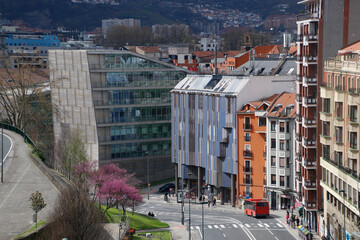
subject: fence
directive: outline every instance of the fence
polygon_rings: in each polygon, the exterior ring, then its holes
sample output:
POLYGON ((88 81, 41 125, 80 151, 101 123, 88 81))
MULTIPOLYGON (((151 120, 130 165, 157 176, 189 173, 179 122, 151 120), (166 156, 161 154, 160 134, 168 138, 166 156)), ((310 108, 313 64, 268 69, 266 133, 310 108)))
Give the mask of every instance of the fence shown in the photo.
POLYGON ((23 131, 16 127, 9 124, 4 123, 0 122, 0 128, 4 128, 5 129, 19 134, 23 137, 25 138, 25 142, 30 144, 33 147, 35 147, 35 144, 34 143, 23 131))

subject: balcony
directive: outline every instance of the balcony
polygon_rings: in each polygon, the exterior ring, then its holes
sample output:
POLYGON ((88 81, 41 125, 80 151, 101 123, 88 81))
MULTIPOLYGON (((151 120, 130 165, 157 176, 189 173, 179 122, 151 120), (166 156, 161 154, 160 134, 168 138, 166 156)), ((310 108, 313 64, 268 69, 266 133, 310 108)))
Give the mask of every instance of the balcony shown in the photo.
POLYGON ((252 125, 248 123, 244 123, 243 125, 243 129, 246 131, 248 131, 252 130, 252 125))
POLYGON ((301 172, 296 172, 295 176, 296 180, 297 180, 301 181, 302 179, 301 172))
POLYGON ((243 156, 247 158, 251 158, 252 156, 252 152, 249 150, 244 150, 243 152, 243 156))
POLYGON ((300 75, 296 75, 296 81, 301 83, 302 81, 302 76, 300 75))
POLYGON ((304 35, 304 41, 317 41, 318 40, 318 36, 314 33, 310 33, 306 35, 304 35))
POLYGON ((302 156, 301 153, 297 152, 295 155, 295 159, 298 161, 301 161, 302 160, 302 156))
POLYGON ((307 199, 303 199, 303 202, 302 202, 304 206, 306 209, 307 210, 315 210, 317 209, 317 205, 315 201, 311 200, 311 201, 307 199))
POLYGON ((296 193, 298 195, 296 196, 299 201, 302 201, 302 193, 300 191, 296 193))
POLYGON ((300 104, 302 104, 302 96, 299 94, 297 94, 296 97, 296 102, 300 104))
POLYGON ((316 86, 317 84, 317 77, 309 78, 311 77, 303 77, 303 85, 306 86, 316 86))
POLYGON ((315 190, 318 188, 316 187, 317 185, 315 181, 305 180, 304 179, 303 184, 304 189, 309 190, 315 190))
POLYGON ((303 39, 303 35, 302 34, 298 34, 297 37, 297 41, 302 41, 303 39))
POLYGON ((349 175, 353 178, 358 181, 360 181, 360 176, 358 172, 343 166, 343 165, 331 159, 327 156, 323 156, 321 159, 323 160, 321 161, 325 161, 329 163, 333 166, 337 168, 345 174, 349 175))
POLYGON ((296 114, 296 119, 295 117, 296 121, 301 122, 302 120, 302 116, 298 114, 296 114))
POLYGON ((298 55, 296 59, 298 62, 302 62, 303 58, 302 56, 298 55))
POLYGON ((252 167, 243 167, 243 172, 246 173, 252 173, 252 167))
POLYGON ((301 142, 302 140, 302 136, 298 133, 296 133, 296 141, 301 142))
POLYGON ((336 85, 335 88, 335 90, 342 91, 344 90, 344 86, 342 85, 336 85))
POLYGON ((297 21, 300 21, 313 19, 317 19, 319 18, 319 14, 318 12, 312 13, 311 12, 307 13, 299 14, 297 17, 297 21))
POLYGON ((307 138, 304 137, 303 140, 302 145, 305 147, 309 148, 316 147, 316 140, 311 139, 307 138))
POLYGON ((314 97, 305 97, 302 99, 302 103, 304 107, 316 107, 317 101, 318 100, 314 97))
POLYGON ((303 58, 304 62, 309 64, 310 63, 317 63, 317 56, 307 56, 303 58))
POLYGON ((302 125, 305 127, 316 127, 316 119, 302 118, 302 125))
POLYGON ((349 94, 356 95, 358 95, 360 93, 360 89, 358 88, 351 88, 348 90, 349 94))
POLYGON ((313 161, 311 161, 305 158, 303 158, 302 161, 302 165, 307 169, 316 169, 317 165, 315 158, 313 161))

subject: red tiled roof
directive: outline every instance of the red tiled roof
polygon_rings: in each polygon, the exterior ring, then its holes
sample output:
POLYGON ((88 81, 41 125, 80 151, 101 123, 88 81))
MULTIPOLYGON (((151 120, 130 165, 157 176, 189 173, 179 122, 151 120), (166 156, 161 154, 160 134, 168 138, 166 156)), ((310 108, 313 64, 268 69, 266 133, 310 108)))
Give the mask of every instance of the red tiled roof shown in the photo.
POLYGON ((250 104, 252 106, 257 109, 263 104, 266 103, 270 105, 274 99, 276 99, 279 95, 280 94, 275 94, 265 99, 258 101, 251 101, 247 103, 244 105, 242 110, 238 111, 239 113, 243 113, 249 111, 243 108, 245 107, 245 106, 250 104))
POLYGON ((267 57, 268 54, 275 48, 276 48, 276 45, 265 45, 263 46, 259 46, 255 47, 255 56, 260 58, 262 57, 264 57, 262 58, 267 57))
POLYGON ((269 108, 267 113, 266 116, 283 117, 294 117, 296 113, 295 102, 296 98, 296 94, 295 93, 291 93, 283 92, 274 100, 269 108), (285 116, 282 115, 286 107, 290 105, 293 105, 292 111, 289 114, 285 116), (280 104, 282 105, 277 105, 280 104))
POLYGON ((234 57, 239 54, 243 52, 244 51, 237 51, 233 50, 235 51, 230 51, 224 52, 224 55, 227 55, 227 57, 234 57))
POLYGON ((155 53, 159 53, 161 52, 160 47, 152 46, 149 47, 145 46, 138 46, 138 48, 142 50, 146 53, 153 53, 157 52, 155 53))
MULTIPOLYGON (((213 51, 194 51, 193 54, 194 55, 197 57, 202 58, 214 58, 215 55, 213 51)), ((218 58, 220 58, 224 57, 224 53, 220 52, 218 52, 217 55, 218 58)))
POLYGON ((360 41, 356 42, 342 49, 341 52, 350 51, 359 51, 360 49, 360 41))

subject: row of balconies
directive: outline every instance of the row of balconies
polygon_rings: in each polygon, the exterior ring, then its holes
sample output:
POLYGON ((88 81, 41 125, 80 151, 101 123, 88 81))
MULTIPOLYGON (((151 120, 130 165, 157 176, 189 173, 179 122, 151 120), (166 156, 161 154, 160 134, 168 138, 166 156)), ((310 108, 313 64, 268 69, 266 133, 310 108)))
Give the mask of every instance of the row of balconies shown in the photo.
POLYGON ((318 12, 306 12, 308 13, 298 14, 297 17, 297 21, 300 21, 314 19, 318 19, 320 15, 319 14, 318 12))

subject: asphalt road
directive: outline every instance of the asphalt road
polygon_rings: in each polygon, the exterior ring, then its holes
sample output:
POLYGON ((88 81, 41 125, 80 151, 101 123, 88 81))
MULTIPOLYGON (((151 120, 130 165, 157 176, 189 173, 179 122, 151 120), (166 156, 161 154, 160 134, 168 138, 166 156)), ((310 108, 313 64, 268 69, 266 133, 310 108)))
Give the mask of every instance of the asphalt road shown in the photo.
MULTIPOLYGON (((8 137, 5 133, 3 138, 4 142, 3 148, 4 152, 3 156, 5 159, 5 157, 9 150, 11 146, 11 142, 9 137, 8 137)), ((1 129, 0 131, 0 160, 1 158, 1 152, 2 138, 1 129)))
MULTIPOLYGON (((254 218, 247 216, 242 213, 238 209, 231 211, 231 209, 222 210, 221 207, 208 208, 207 203, 204 206, 204 234, 206 240, 217 240, 224 239, 229 240, 236 239, 247 240, 247 239, 254 240, 269 240, 273 239, 278 240, 291 240, 295 239, 287 230, 284 225, 282 219, 277 216, 270 216, 267 218, 254 218)), ((150 201, 138 207, 136 212, 147 214, 148 211, 152 211, 159 220, 166 222, 181 222, 181 204, 170 204, 150 201)), ((202 233, 201 229, 202 225, 202 213, 200 204, 193 204, 190 206, 191 210, 191 227, 192 239, 202 239, 202 233)), ((189 213, 188 212, 188 202, 185 205, 185 222, 188 226, 189 213)))

